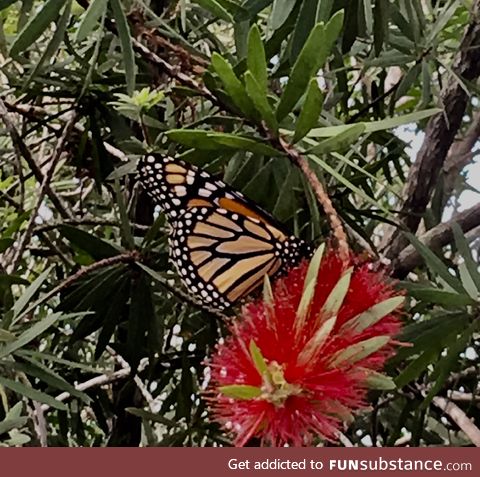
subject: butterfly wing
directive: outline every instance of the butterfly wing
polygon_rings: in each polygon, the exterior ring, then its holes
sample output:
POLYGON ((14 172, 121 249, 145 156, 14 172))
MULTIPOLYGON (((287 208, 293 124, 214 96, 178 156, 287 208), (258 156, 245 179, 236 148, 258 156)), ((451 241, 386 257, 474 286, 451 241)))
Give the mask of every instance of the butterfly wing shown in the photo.
POLYGON ((275 220, 271 215, 249 200, 245 196, 222 181, 215 178, 205 171, 199 169, 195 166, 178 159, 158 154, 150 154, 141 161, 139 168, 140 177, 147 191, 155 201, 165 212, 170 221, 191 208, 215 205, 235 213, 257 219, 276 226, 279 230, 283 229, 282 225, 275 220))
POLYGON ((170 246, 173 251, 173 259, 180 276, 190 291, 208 305, 215 308, 225 308, 256 289, 263 281, 264 275, 274 275, 282 267, 283 245, 287 239, 279 230, 256 219, 243 216, 222 208, 204 207, 199 208, 195 207, 183 214, 172 224, 173 232, 170 238, 170 246))
POLYGON ((143 159, 139 168, 140 177, 147 191, 158 205, 163 209, 172 228, 169 238, 171 255, 181 278, 189 291, 203 303, 211 308, 225 308, 250 293, 261 285, 264 275, 272 276, 278 272, 298 263, 302 257, 307 256, 311 251, 310 245, 295 237, 288 235, 273 217, 230 186, 193 166, 180 160, 152 153, 143 159))

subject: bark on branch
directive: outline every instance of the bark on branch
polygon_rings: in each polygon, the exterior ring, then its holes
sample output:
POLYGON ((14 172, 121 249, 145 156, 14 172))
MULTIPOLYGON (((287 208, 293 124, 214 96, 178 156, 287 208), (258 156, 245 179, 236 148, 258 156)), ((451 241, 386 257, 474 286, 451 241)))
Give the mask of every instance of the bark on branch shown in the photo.
MULTIPOLYGON (((432 117, 429 121, 425 131, 425 138, 415 161, 411 167, 403 193, 403 204, 401 208, 402 227, 410 231, 415 232, 427 207, 450 148, 461 125, 468 101, 468 95, 457 78, 461 78, 467 81, 475 81, 480 75, 480 0, 476 0, 473 7, 470 22, 466 29, 452 68, 454 73, 441 94, 441 102, 445 111, 432 117)), ((389 232, 384 243, 388 244, 384 252, 385 257, 392 259, 397 256, 408 243, 400 228, 389 232)))
MULTIPOLYGON (((452 242, 453 238, 452 224, 457 223, 464 233, 465 233, 480 226, 480 203, 452 217, 450 221, 441 224, 431 229, 419 238, 423 243, 433 250, 437 250, 452 242)), ((411 244, 404 249, 392 263, 393 273, 394 277, 403 278, 417 266, 421 264, 423 259, 415 248, 411 244)))

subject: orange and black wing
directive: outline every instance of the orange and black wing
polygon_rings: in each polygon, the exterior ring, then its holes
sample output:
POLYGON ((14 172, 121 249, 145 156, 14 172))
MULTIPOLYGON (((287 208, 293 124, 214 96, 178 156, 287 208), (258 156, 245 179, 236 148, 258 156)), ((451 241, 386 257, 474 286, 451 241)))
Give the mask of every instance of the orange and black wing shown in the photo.
POLYGON ((169 237, 171 257, 185 286, 196 299, 209 308, 221 309, 229 306, 261 286, 265 275, 271 276, 297 263, 311 252, 310 245, 295 237, 288 235, 273 217, 237 191, 203 171, 182 161, 159 155, 150 155, 143 160, 139 169, 142 182, 153 199, 165 212, 172 229, 169 237))

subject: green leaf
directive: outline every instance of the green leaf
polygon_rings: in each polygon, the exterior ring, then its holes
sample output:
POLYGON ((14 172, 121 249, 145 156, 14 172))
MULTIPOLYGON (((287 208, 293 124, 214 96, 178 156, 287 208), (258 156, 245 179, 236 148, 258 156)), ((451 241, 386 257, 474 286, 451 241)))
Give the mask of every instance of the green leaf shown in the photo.
POLYGON ((359 123, 351 126, 337 135, 324 140, 309 150, 308 152, 314 154, 324 154, 336 151, 343 151, 358 140, 360 136, 364 133, 366 128, 364 124, 359 123))
POLYGON ((392 297, 374 305, 362 313, 356 316, 344 324, 339 332, 339 334, 347 330, 352 331, 359 334, 369 327, 375 324, 398 308, 404 301, 404 296, 395 296, 397 297, 392 297))
POLYGON ((0 287, 10 286, 13 284, 27 285, 27 286, 31 283, 25 279, 17 275, 1 274, 0 275, 0 287))
MULTIPOLYGON (((394 128, 406 124, 419 122, 421 120, 442 112, 443 110, 439 108, 433 108, 391 118, 384 119, 380 121, 364 122, 355 124, 363 124, 365 127, 365 133, 370 133, 394 128)), ((348 125, 341 125, 339 126, 332 126, 312 129, 308 136, 311 137, 331 137, 340 134, 352 126, 348 125)))
POLYGON ((320 269, 321 263, 324 253, 325 248, 325 244, 323 242, 316 250, 311 260, 310 261, 305 279, 304 286, 304 291, 307 285, 312 282, 316 285, 319 271, 320 269))
POLYGON ((435 348, 431 348, 426 350, 418 357, 410 362, 406 368, 402 371, 400 375, 395 378, 396 387, 401 388, 419 377, 421 373, 423 373, 430 363, 436 361, 441 351, 435 348))
POLYGON ((179 423, 166 418, 158 413, 153 413, 145 410, 137 408, 128 407, 124 409, 128 413, 146 420, 157 422, 171 428, 182 427, 179 423))
POLYGON ((251 72, 247 71, 245 74, 245 81, 247 93, 252 100, 255 108, 259 111, 262 118, 272 132, 276 133, 278 129, 277 121, 275 115, 264 90, 263 92, 262 89, 251 72))
POLYGON ((294 30, 291 35, 289 43, 289 51, 287 50, 290 65, 293 64, 297 58, 315 24, 317 6, 315 0, 300 0, 298 15, 296 16, 294 30))
POLYGON ((292 69, 289 80, 280 100, 277 110, 277 119, 280 121, 292 110, 300 98, 304 93, 312 76, 316 73, 327 57, 327 53, 324 51, 325 37, 325 30, 323 24, 317 24, 312 30, 305 43, 292 69))
POLYGON ((124 309, 129 298, 127 291, 128 282, 127 277, 123 277, 110 299, 109 306, 103 320, 102 326, 98 337, 95 352, 95 359, 99 359, 109 342, 115 330, 115 328, 122 318, 124 309))
POLYGON ((451 307, 455 308, 463 306, 474 305, 475 301, 471 297, 466 294, 453 293, 445 290, 429 287, 413 287, 409 288, 406 288, 410 290, 409 294, 415 298, 425 303, 441 305, 445 307, 451 307))
POLYGON ((295 143, 302 139, 317 123, 322 109, 323 95, 318 85, 318 82, 316 78, 312 78, 309 84, 303 105, 297 121, 294 135, 292 143, 295 143))
POLYGON ((215 52, 211 59, 213 68, 220 78, 228 95, 229 95, 236 106, 248 117, 255 117, 255 112, 253 104, 247 95, 243 85, 234 72, 232 67, 222 56, 215 52))
POLYGON ((274 148, 263 142, 254 139, 227 133, 209 133, 207 138, 213 139, 217 144, 235 149, 250 151, 261 155, 272 156, 281 156, 282 152, 274 148))
POLYGON ((317 4, 316 21, 317 23, 322 22, 326 22, 330 17, 331 11, 335 0, 318 0, 317 4))
POLYGON ((0 347, 0 359, 5 357, 12 353, 18 349, 24 346, 36 338, 42 333, 55 323, 63 315, 60 313, 54 313, 47 316, 31 326, 24 332, 14 341, 0 347))
POLYGON ((434 274, 439 276, 454 290, 461 294, 467 295, 467 294, 459 279, 452 275, 447 267, 439 257, 433 252, 414 235, 410 233, 406 233, 406 235, 417 250, 424 259, 426 264, 434 274))
POLYGON ((11 5, 17 1, 18 0, 0 0, 0 11, 5 9, 9 7, 11 5))
POLYGON ((57 356, 42 352, 38 351, 23 349, 25 350, 18 350, 15 354, 24 358, 28 360, 31 356, 34 362, 38 362, 41 360, 51 361, 52 362, 57 363, 73 368, 80 369, 88 373, 99 374, 103 374, 104 371, 85 364, 76 362, 62 358, 57 356))
POLYGON ((49 0, 44 3, 42 8, 35 16, 31 16, 28 22, 19 34, 15 38, 10 49, 10 55, 15 56, 22 52, 35 42, 51 23, 56 20, 62 7, 64 6, 66 0, 49 0))
POLYGON ((262 294, 263 300, 268 306, 272 306, 274 301, 273 292, 270 280, 268 274, 264 274, 264 280, 262 294))
POLYGON ((80 249, 88 253, 93 258, 97 260, 115 256, 121 251, 109 243, 79 228, 67 225, 61 225, 57 230, 74 245, 80 249))
POLYGON ((352 345, 341 351, 334 357, 330 364, 330 368, 346 362, 349 364, 353 364, 358 361, 367 357, 385 346, 390 340, 390 336, 377 336, 352 345))
POLYGON ((391 377, 385 375, 368 369, 368 376, 366 380, 367 385, 370 389, 387 390, 385 391, 396 389, 396 385, 394 381, 391 377))
POLYGON ((328 338, 335 325, 337 317, 335 316, 325 321, 306 344, 300 353, 298 354, 297 363, 298 366, 307 366, 317 355, 321 350, 321 348, 328 338))
POLYGON ((13 307, 13 318, 16 319, 29 303, 32 298, 43 284, 47 278, 51 271, 52 267, 50 267, 40 274, 34 281, 23 293, 20 297, 15 303, 13 307))
POLYGON ((347 294, 349 289, 351 277, 354 268, 348 268, 344 273, 335 285, 331 292, 329 294, 322 308, 321 315, 325 315, 329 316, 336 315, 340 309, 347 294))
POLYGON ((461 228, 457 223, 453 223, 452 228, 454 234, 455 242, 458 251, 464 260, 466 268, 478 292, 480 293, 480 273, 478 269, 478 264, 474 261, 472 256, 470 247, 461 228))
POLYGON ((92 401, 90 397, 83 392, 78 390, 72 385, 66 381, 59 375, 44 365, 30 358, 28 363, 15 362, 10 365, 17 371, 22 372, 28 375, 39 379, 49 385, 61 391, 67 392, 72 396, 77 397, 85 403, 88 404, 92 401))
POLYGON ((24 397, 49 405, 50 407, 64 411, 68 411, 68 407, 63 403, 57 400, 51 396, 45 393, 39 391, 31 387, 4 377, 0 375, 0 384, 19 394, 24 397))
POLYGON ((128 22, 122 7, 120 0, 109 0, 116 23, 123 56, 127 87, 127 91, 131 96, 135 89, 135 61, 134 54, 128 22))
POLYGON ((274 0, 271 13, 269 19, 269 24, 270 28, 274 31, 281 27, 289 17, 295 6, 297 0, 274 0))
POLYGON ((326 244, 322 243, 315 252, 309 264, 303 287, 302 296, 296 312, 296 316, 295 327, 297 331, 301 330, 302 328, 313 298, 317 282, 319 272, 326 244))
MULTIPOLYGON (((326 48, 325 60, 328 55, 339 35, 342 29, 344 21, 344 10, 339 10, 332 16, 328 22, 325 27, 325 50, 326 48)), ((321 65, 323 64, 324 59, 321 65)))
POLYGON ((478 330, 478 322, 474 322, 464 330, 462 334, 451 344, 447 352, 447 354, 438 360, 430 378, 435 379, 435 383, 430 389, 424 400, 420 405, 420 409, 426 409, 433 398, 445 384, 448 377, 455 367, 458 361, 460 353, 465 350, 465 349, 472 338, 473 333, 478 330))
POLYGON ((209 137, 210 132, 205 130, 176 129, 173 129, 165 133, 170 140, 194 149, 213 150, 218 150, 219 145, 209 137))
POLYGON ((68 0, 68 1, 58 22, 54 33, 44 52, 35 66, 31 71, 24 82, 21 92, 25 92, 30 85, 37 74, 42 68, 44 64, 49 62, 52 57, 57 53, 58 49, 63 41, 70 17, 71 8, 72 4, 72 0, 68 0))
POLYGON ((11 430, 15 428, 20 428, 24 426, 28 421, 30 419, 26 416, 22 416, 24 417, 12 418, 4 419, 4 420, 0 422, 0 435, 6 433, 11 430))
MULTIPOLYGON (((255 23, 251 28, 248 37, 248 43, 247 66, 253 77, 257 83, 261 92, 266 96, 268 84, 268 76, 267 65, 264 46, 258 26, 255 23)), ((247 92, 248 90, 248 83, 247 85, 247 92)))
POLYGON ((389 17, 388 13, 389 7, 389 0, 376 0, 375 2, 373 23, 374 43, 374 47, 376 56, 378 56, 382 50, 383 45, 386 40, 388 32, 388 27, 389 17))
POLYGON ((213 0, 193 0, 194 3, 196 3, 214 15, 215 17, 230 23, 234 23, 234 19, 230 13, 221 5, 217 1, 213 0))
POLYGON ((9 247, 15 243, 15 240, 11 238, 1 238, 0 241, 0 253, 2 253, 6 251, 9 247))
POLYGON ((89 5, 84 16, 83 17, 76 33, 75 40, 77 42, 81 42, 87 37, 97 24, 99 20, 102 16, 106 8, 108 3, 104 0, 93 0, 89 5))
POLYGON ((340 173, 324 161, 315 155, 310 155, 309 158, 313 161, 320 165, 325 171, 332 175, 335 179, 346 186, 350 190, 357 194, 369 203, 376 209, 380 208, 384 213, 388 215, 389 211, 379 202, 378 202, 373 198, 368 195, 362 190, 357 187, 353 184, 340 173))
POLYGON ((134 239, 131 228, 131 224, 129 218, 124 196, 118 179, 115 179, 114 185, 116 200, 120 217, 122 245, 123 245, 130 250, 134 250, 135 244, 134 239))
POLYGON ((261 396, 262 392, 260 388, 254 386, 246 385, 226 385, 218 388, 221 393, 228 397, 236 399, 248 400, 256 398, 261 396))
POLYGON ((0 328, 0 343, 5 343, 12 342, 16 340, 16 335, 7 330, 0 328))
POLYGON ((249 349, 250 355, 255 366, 260 376, 264 377, 264 375, 268 374, 268 367, 266 362, 260 350, 256 344, 253 339, 250 340, 249 349))

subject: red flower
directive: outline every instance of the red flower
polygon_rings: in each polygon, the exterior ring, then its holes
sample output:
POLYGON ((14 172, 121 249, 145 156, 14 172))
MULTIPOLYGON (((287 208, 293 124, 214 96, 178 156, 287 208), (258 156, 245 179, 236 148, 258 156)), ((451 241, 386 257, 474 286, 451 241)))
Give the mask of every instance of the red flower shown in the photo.
POLYGON ((264 445, 310 445, 316 437, 331 440, 337 439, 340 425, 352 417, 351 412, 366 407, 365 396, 369 387, 392 388, 388 378, 378 373, 385 361, 393 352, 392 336, 398 333, 400 326, 397 310, 403 300, 388 283, 384 274, 373 270, 369 264, 363 264, 346 269, 332 250, 324 255, 322 248, 317 251, 310 264, 304 263, 290 270, 286 276, 277 280, 272 291, 266 281, 263 298, 243 306, 242 319, 230 325, 230 336, 221 344, 217 345, 216 352, 209 362, 211 377, 207 393, 213 417, 235 435, 235 444, 240 447, 253 437, 259 437, 264 445))

